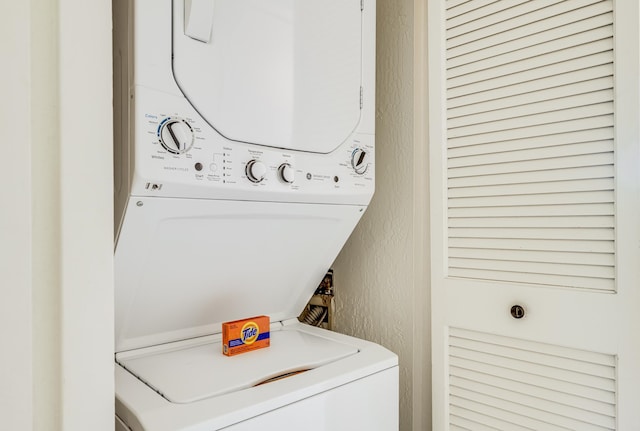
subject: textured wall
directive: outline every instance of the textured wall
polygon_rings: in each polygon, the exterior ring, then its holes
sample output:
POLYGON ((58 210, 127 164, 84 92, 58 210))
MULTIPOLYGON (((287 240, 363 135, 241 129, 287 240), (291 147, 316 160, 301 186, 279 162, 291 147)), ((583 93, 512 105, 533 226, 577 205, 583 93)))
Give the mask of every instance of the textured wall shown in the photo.
POLYGON ((378 0, 377 5, 376 166, 376 191, 371 205, 334 264, 336 289, 336 307, 335 330, 379 343, 398 354, 400 365, 400 430, 407 431, 412 429, 412 376, 413 349, 412 336, 414 323, 412 254, 414 249, 413 218, 413 0, 378 0))

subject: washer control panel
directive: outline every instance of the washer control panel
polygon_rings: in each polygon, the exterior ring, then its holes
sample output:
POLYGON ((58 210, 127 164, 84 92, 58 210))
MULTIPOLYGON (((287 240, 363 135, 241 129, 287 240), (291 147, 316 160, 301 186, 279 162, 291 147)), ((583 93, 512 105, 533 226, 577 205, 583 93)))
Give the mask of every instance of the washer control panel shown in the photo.
POLYGON ((288 150, 232 141, 225 138, 202 120, 185 99, 176 98, 183 106, 181 110, 165 111, 145 109, 138 102, 135 141, 136 184, 132 184, 137 194, 159 196, 190 196, 208 198, 226 198, 233 193, 233 198, 241 198, 240 190, 248 193, 247 200, 260 198, 290 201, 306 201, 295 196, 305 195, 312 199, 340 203, 357 195, 366 196, 360 201, 369 200, 374 188, 374 135, 354 134, 331 153, 325 154, 288 150), (265 196, 268 192, 276 195, 265 196))

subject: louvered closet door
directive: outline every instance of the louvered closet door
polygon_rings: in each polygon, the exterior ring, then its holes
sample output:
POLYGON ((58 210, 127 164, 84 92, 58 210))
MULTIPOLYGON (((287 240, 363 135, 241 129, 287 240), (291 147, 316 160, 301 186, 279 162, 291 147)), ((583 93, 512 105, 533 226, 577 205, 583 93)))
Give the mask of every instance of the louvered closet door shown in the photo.
POLYGON ((640 430, 640 145, 639 141, 640 11, 637 0, 428 0, 430 173, 431 183, 433 405, 434 431, 453 430, 640 430))

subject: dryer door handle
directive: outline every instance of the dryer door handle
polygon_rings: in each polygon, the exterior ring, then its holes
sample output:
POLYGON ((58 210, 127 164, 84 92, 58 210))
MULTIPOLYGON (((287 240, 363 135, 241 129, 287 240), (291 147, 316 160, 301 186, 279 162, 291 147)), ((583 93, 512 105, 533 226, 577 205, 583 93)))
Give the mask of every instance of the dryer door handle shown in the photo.
POLYGON ((204 43, 209 43, 211 40, 214 12, 214 0, 185 0, 184 7, 184 32, 186 36, 204 43))

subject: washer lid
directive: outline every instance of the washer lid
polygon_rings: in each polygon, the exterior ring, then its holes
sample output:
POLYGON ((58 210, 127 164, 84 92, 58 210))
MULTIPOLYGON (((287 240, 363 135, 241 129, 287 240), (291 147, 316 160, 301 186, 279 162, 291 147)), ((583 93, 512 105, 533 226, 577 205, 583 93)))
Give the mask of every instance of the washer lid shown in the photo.
POLYGON ((220 333, 222 322, 262 315, 269 315, 272 322, 282 321, 299 315, 360 218, 364 208, 360 206, 162 198, 143 198, 131 197, 117 243, 114 261, 115 272, 115 348, 117 352, 220 333))
POLYGON ((312 152, 328 153, 338 147, 356 128, 360 119, 362 17, 360 0, 175 0, 173 12, 173 70, 175 79, 183 94, 210 125, 228 139, 273 147, 312 152))
POLYGON ((118 355, 117 361, 138 378, 171 402, 186 404, 252 387, 287 375, 316 368, 357 353, 359 348, 308 333, 287 328, 271 332, 271 347, 265 348, 231 357, 223 356, 221 341, 213 341, 176 350, 169 349, 138 356, 118 355))

